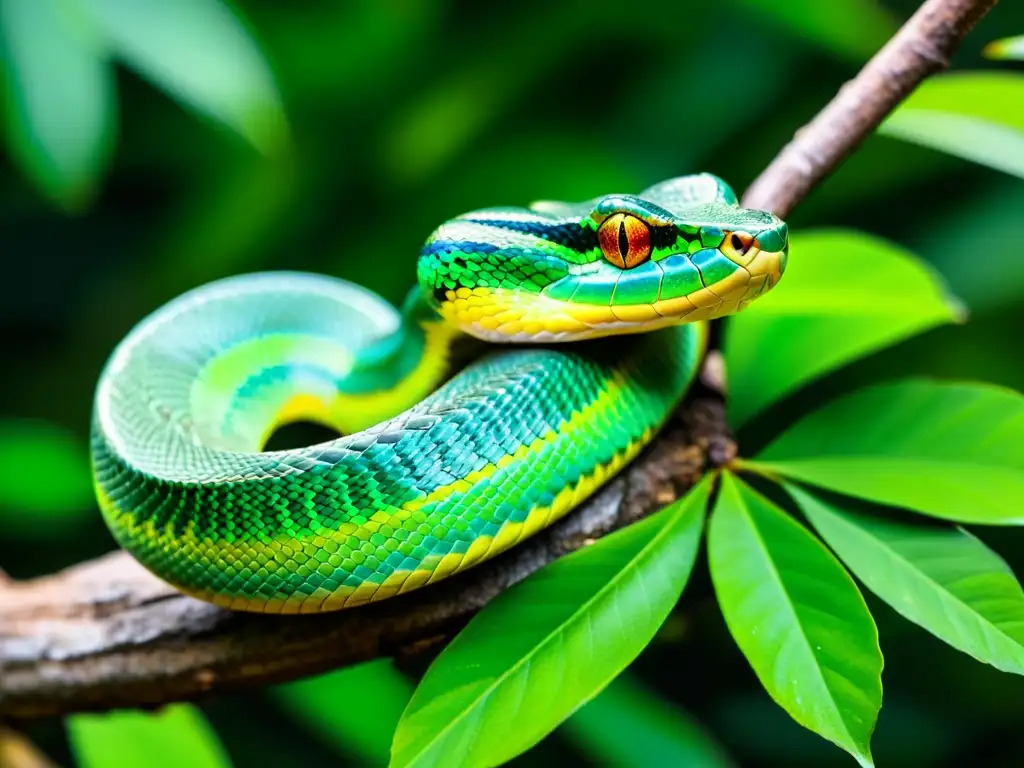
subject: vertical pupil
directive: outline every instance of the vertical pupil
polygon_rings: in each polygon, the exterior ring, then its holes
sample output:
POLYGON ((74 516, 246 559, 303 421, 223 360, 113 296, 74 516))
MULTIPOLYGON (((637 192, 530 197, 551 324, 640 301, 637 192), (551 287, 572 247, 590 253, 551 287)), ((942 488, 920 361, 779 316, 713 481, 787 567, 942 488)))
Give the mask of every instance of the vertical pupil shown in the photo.
POLYGON ((651 231, 646 223, 636 216, 619 212, 605 219, 600 225, 597 232, 600 249, 606 260, 621 269, 630 269, 637 266, 647 260, 651 253, 651 231))

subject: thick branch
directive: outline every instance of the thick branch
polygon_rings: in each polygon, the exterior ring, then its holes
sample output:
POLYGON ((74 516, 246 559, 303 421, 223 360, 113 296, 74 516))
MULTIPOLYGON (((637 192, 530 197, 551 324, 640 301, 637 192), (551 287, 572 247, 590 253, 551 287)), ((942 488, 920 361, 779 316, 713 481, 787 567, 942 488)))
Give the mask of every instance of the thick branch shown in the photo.
MULTIPOLYGON (((281 681, 381 656, 408 658, 446 641, 475 612, 503 590, 558 557, 658 509, 686 491, 708 467, 726 462, 735 452, 717 386, 706 386, 721 368, 721 357, 713 353, 704 366, 704 381, 656 442, 601 493, 556 525, 495 560, 429 588, 363 608, 319 616, 281 617, 231 613, 181 595, 147 573, 125 553, 116 553, 45 578, 22 583, 0 584, 0 717, 31 718, 83 710, 156 705, 203 694, 281 681)), ((790 143, 748 191, 743 204, 786 214, 926 76, 944 65, 963 36, 997 0, 930 0, 840 94, 790 143)))
POLYGON ((324 615, 287 617, 232 613, 182 595, 149 574, 126 553, 118 552, 49 577, 10 586, 1 592, 0 651, 6 663, 1 682, 0 714, 33 718, 83 709, 149 705, 193 697, 208 690, 225 690, 293 678, 376 657, 413 654, 449 637, 477 610, 503 590, 554 559, 651 512, 680 495, 704 473, 710 454, 726 460, 732 456, 721 396, 702 386, 660 441, 585 506, 506 555, 432 587, 366 607, 324 615))

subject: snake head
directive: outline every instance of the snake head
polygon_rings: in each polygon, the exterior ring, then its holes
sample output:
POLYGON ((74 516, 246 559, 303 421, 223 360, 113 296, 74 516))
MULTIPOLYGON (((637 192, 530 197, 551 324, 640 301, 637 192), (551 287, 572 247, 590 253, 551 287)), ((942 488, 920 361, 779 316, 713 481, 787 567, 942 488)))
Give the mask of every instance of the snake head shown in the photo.
POLYGON ((784 271, 788 255, 788 225, 769 212, 740 208, 731 190, 717 177, 705 174, 666 181, 638 195, 607 195, 582 204, 536 203, 529 208, 494 208, 469 213, 445 223, 430 236, 421 252, 418 273, 421 288, 436 311, 467 333, 489 341, 570 341, 636 332, 722 317, 739 311, 777 284, 784 271))

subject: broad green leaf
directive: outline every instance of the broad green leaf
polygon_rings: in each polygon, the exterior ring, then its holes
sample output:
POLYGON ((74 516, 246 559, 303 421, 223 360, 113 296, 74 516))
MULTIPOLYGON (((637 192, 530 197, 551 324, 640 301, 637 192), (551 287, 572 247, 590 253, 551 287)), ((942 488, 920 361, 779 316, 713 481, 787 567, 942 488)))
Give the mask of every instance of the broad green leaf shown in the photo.
POLYGON ((993 41, 986 45, 981 53, 988 58, 998 60, 1024 60, 1024 35, 1021 35, 993 41))
POLYGON ((224 768, 232 764, 211 726, 197 708, 185 704, 167 706, 156 714, 127 710, 100 715, 90 714, 73 715, 67 719, 69 738, 79 768, 200 768, 224 768))
POLYGON ((887 120, 886 124, 902 112, 916 110, 934 110, 975 117, 1024 131, 1024 105, 1019 100, 1024 88, 1024 73, 1004 71, 973 71, 948 73, 929 78, 910 94, 887 120))
POLYGON ((855 583, 825 546, 787 513, 729 473, 725 473, 708 529, 708 558, 715 591, 729 630, 770 696, 800 724, 845 749, 863 765, 872 765, 870 742, 882 701, 881 674, 883 664, 875 624, 855 583))
POLYGON ((685 497, 660 512, 550 564, 502 594, 475 617, 428 669, 401 720, 392 747, 392 766, 497 766, 533 746, 578 708, 598 693, 644 649, 677 601, 691 572, 701 534, 710 481, 706 478, 685 497))
POLYGON ((387 660, 379 660, 280 686, 274 690, 274 695, 302 726, 320 736, 324 742, 336 746, 343 753, 356 754, 372 765, 387 765, 392 738, 402 713, 412 695, 413 685, 387 660))
POLYGON ((626 672, 615 679, 605 690, 575 713, 562 728, 595 764, 623 768, 647 768, 651 766, 684 766, 688 768, 729 768, 733 764, 722 749, 689 714, 648 690, 626 672))
POLYGON ((928 79, 905 100, 878 128, 882 134, 913 142, 1015 175, 1024 177, 1024 74, 1011 72, 964 72, 944 75, 928 79))
MULTIPOLYGON (((896 20, 875 0, 831 0, 826 3, 819 0, 789 0, 782 2, 775 0, 735 0, 738 4, 745 6, 777 25, 789 30, 799 39, 809 40, 841 56, 854 61, 863 61, 872 56, 896 30, 896 20)), ((761 37, 760 44, 770 45, 768 33, 761 37)))
MULTIPOLYGON (((961 157, 966 160, 1024 178, 1024 133, 1018 129, 972 116, 929 110, 908 110, 904 112, 897 112, 880 130, 887 135, 961 157)), ((1017 98, 1024 98, 1023 86, 1017 98)))
POLYGON ((68 210, 79 210, 91 200, 96 184, 108 164, 114 141, 116 109, 114 78, 102 42, 75 0, 0 0, 0 51, 7 136, 12 155, 32 182, 45 194, 68 210))
POLYGON ((79 442, 74 435, 54 424, 41 421, 20 421, 0 421, 0 467, 5 468, 0 474, 0 527, 9 530, 14 527, 17 534, 37 532, 42 535, 53 536, 54 527, 47 524, 47 518, 75 516, 96 508, 87 446, 79 442))
POLYGON ((985 384, 945 383, 914 379, 867 388, 832 402, 795 424, 746 466, 754 470, 782 476, 874 501, 960 522, 991 524, 1021 524, 1024 516, 1024 396, 1011 390, 985 384))
POLYGON ((779 285, 729 322, 725 340, 725 355, 729 378, 731 419, 737 426, 813 378, 880 349, 942 324, 957 321, 964 315, 961 306, 947 294, 938 276, 914 255, 885 240, 859 232, 843 230, 818 230, 793 234, 787 269, 779 285))
POLYGON ((830 502, 789 483, 786 488, 827 543, 866 586, 906 618, 923 627, 952 646, 1003 671, 1024 674, 1024 592, 1009 566, 980 540, 958 526, 915 525, 866 514, 830 502))
POLYGON ((221 0, 81 0, 108 40, 113 52, 131 68, 188 106, 230 127, 259 149, 267 153, 278 149, 285 139, 286 129, 281 103, 269 67, 244 25, 228 5, 221 0))

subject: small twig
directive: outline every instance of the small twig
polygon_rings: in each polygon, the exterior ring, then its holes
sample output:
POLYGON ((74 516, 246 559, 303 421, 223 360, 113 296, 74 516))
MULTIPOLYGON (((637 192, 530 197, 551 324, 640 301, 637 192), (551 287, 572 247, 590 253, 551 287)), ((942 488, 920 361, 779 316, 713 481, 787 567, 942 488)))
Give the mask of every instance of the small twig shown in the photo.
POLYGON ((996 4, 998 0, 927 0, 914 15, 865 66, 854 80, 844 85, 830 103, 805 126, 748 188, 743 198, 746 207, 770 210, 783 218, 853 150, 879 125, 882 120, 928 76, 948 66, 951 56, 967 33, 996 4))
MULTIPOLYGON (((225 691, 285 680, 381 656, 404 658, 428 651, 452 636, 467 619, 501 591, 560 556, 652 512, 684 493, 706 470, 736 455, 724 414, 720 357, 710 354, 699 385, 677 417, 640 458, 592 500, 554 526, 495 560, 427 589, 359 609, 320 616, 281 617, 231 613, 178 594, 145 571, 125 553, 116 553, 45 578, 0 586, 0 717, 31 718, 91 709, 154 705, 196 697, 208 691, 225 691)), ((926 76, 944 66, 962 38, 997 0, 930 0, 806 128, 802 129, 744 195, 744 204, 785 215, 823 178, 926 76)))

